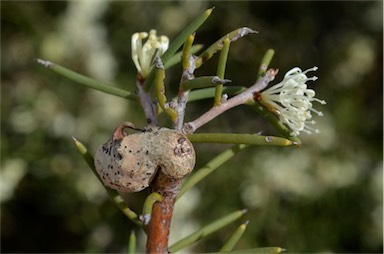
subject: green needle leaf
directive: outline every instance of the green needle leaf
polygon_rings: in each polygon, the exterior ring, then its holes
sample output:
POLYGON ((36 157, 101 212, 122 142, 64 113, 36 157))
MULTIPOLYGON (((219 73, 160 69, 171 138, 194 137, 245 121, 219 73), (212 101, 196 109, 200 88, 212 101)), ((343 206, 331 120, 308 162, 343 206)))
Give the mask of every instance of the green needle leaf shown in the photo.
POLYGON ((213 44, 202 53, 201 53, 196 61, 196 68, 200 68, 202 64, 210 59, 217 51, 222 50, 224 44, 223 41, 228 38, 231 42, 233 42, 240 38, 241 38, 246 35, 252 33, 257 33, 257 32, 247 27, 243 27, 235 30, 225 35, 213 44))
MULTIPOLYGON (((195 90, 189 92, 188 102, 190 102, 211 98, 213 98, 215 94, 215 88, 209 87, 211 88, 206 88, 195 90)), ((209 84, 210 77, 216 77, 214 76, 210 76, 206 77, 201 77, 191 80, 190 80, 192 83, 190 85, 188 81, 183 84, 188 84, 187 86, 191 87, 195 85, 197 86, 201 85, 203 86, 207 86, 211 84, 209 84), (194 82, 192 81, 202 78, 202 80, 194 82), (202 83, 199 82, 204 82, 202 83)), ((235 95, 240 93, 246 90, 246 88, 245 87, 237 86, 231 86, 227 87, 223 87, 223 93, 230 95, 235 95)), ((159 115, 162 111, 161 107, 158 108, 159 115)), ((230 82, 227 80, 223 80, 220 82, 226 82, 224 81, 230 82)), ((216 85, 217 84, 211 83, 212 85, 216 85)))
POLYGON ((94 160, 93 156, 89 153, 86 147, 79 141, 74 137, 72 137, 73 140, 77 149, 85 160, 88 165, 99 180, 102 184, 102 182, 95 168, 94 164, 94 160))
POLYGON ((174 244, 169 248, 171 252, 175 252, 190 245, 207 236, 215 232, 236 220, 243 216, 247 211, 246 212, 246 209, 242 210, 236 211, 225 216, 211 223, 199 230, 186 237, 174 244))
POLYGON ((166 105, 166 101, 167 99, 165 95, 164 78, 165 80, 165 70, 160 58, 155 58, 156 75, 155 86, 157 99, 159 104, 161 108, 171 119, 173 123, 176 121, 177 115, 177 111, 169 106, 170 105, 166 105))
MULTIPOLYGON (((226 66, 229 50, 230 42, 229 38, 225 38, 223 41, 223 47, 221 51, 218 63, 217 71, 217 75, 220 79, 224 79, 226 66)), ((214 106, 219 106, 221 103, 222 96, 223 84, 218 84, 216 87, 214 101, 214 106)))
MULTIPOLYGON (((215 88, 214 88, 210 87, 212 88, 207 88, 195 90, 191 91, 189 94, 188 102, 196 101, 211 98, 213 98, 215 94, 215 88)), ((226 94, 231 95, 235 95, 240 93, 246 90, 246 88, 241 86, 230 86, 226 87, 223 87, 223 93, 226 94)))
POLYGON ((181 84, 181 88, 185 91, 187 91, 193 89, 203 88, 221 85, 224 84, 231 82, 230 80, 222 79, 217 76, 202 76, 204 77, 199 77, 189 80, 186 81, 181 84))
POLYGON ((190 141, 196 143, 224 143, 237 144, 260 145, 285 146, 296 144, 292 141, 288 139, 279 137, 270 136, 266 136, 255 134, 238 134, 216 133, 196 133, 194 134, 188 134, 187 136, 190 141))
POLYGON ((218 155, 210 161, 203 167, 198 170, 193 174, 187 178, 187 179, 182 186, 178 195, 177 199, 178 199, 199 182, 215 170, 229 160, 235 155, 239 152, 247 147, 248 147, 248 145, 244 145, 240 144, 242 145, 236 145, 226 150, 218 155))
POLYGON ((194 33, 206 20, 211 14, 214 8, 210 8, 205 11, 201 14, 186 27, 173 41, 170 45, 167 51, 163 54, 162 59, 162 60, 165 64, 176 52, 183 44, 186 40, 188 36, 194 33))
POLYGON ((195 38, 194 34, 192 34, 188 36, 184 44, 182 52, 182 64, 183 70, 185 70, 189 69, 190 65, 191 48, 195 38))
POLYGON ((141 222, 138 218, 137 214, 130 209, 116 190, 114 190, 105 186, 102 181, 94 166, 94 160, 93 156, 89 153, 87 148, 80 142, 75 138, 73 136, 73 140, 77 149, 85 160, 93 172, 102 184, 110 197, 114 202, 127 217, 133 222, 140 226, 142 226, 141 222))
POLYGON ((66 68, 51 62, 40 59, 36 59, 37 63, 41 64, 47 68, 55 72, 60 75, 69 79, 77 83, 94 89, 103 92, 123 98, 130 100, 137 101, 137 96, 131 92, 118 88, 106 83, 95 80, 77 73, 66 68))
MULTIPOLYGON (((166 65, 168 61, 177 51, 183 44, 186 40, 189 35, 194 33, 206 20, 211 14, 214 8, 210 8, 205 11, 189 24, 173 41, 170 45, 167 51, 163 54, 161 58, 164 65, 166 65)), ((153 82, 155 75, 153 67, 144 83, 144 89, 148 92, 153 82)))
POLYGON ((136 252, 136 243, 137 241, 136 236, 134 230, 132 230, 129 238, 129 244, 128 253, 131 254, 135 254, 136 252))
MULTIPOLYGON (((179 51, 169 59, 167 63, 164 64, 164 68, 167 69, 177 64, 181 61, 182 57, 182 51, 179 51)), ((197 53, 199 51, 203 48, 203 45, 201 44, 196 44, 198 45, 193 45, 190 50, 190 53, 193 54, 197 53)))
POLYGON ((286 251, 287 250, 280 247, 264 247, 262 248, 257 248, 245 250, 239 250, 228 252, 229 253, 243 253, 266 254, 278 254, 286 251))
POLYGON ((289 135, 292 131, 280 121, 279 120, 274 114, 267 109, 260 103, 255 100, 251 100, 253 101, 247 101, 246 105, 247 105, 251 108, 257 112, 274 126, 274 128, 280 132, 283 136, 292 141, 294 145, 301 146, 301 140, 297 137, 289 135))
POLYGON ((238 242, 244 233, 247 227, 248 223, 248 220, 247 222, 240 225, 231 236, 225 244, 224 244, 220 250, 220 252, 227 252, 232 250, 238 242))
POLYGON ((142 214, 142 216, 140 216, 140 218, 144 225, 147 225, 149 222, 151 218, 152 208, 154 203, 157 202, 161 202, 163 198, 161 195, 155 192, 154 192, 150 194, 149 194, 146 199, 144 203, 142 214))
POLYGON ((257 77, 259 78, 265 74, 267 70, 270 63, 271 62, 275 52, 273 49, 268 49, 264 55, 261 62, 259 69, 258 75, 257 77))

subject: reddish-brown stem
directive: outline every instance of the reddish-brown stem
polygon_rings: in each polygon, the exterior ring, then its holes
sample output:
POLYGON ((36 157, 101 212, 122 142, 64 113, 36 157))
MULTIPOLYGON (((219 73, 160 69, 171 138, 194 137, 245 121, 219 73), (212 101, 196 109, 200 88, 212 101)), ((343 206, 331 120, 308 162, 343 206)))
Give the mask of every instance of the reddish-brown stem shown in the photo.
POLYGON ((152 182, 151 185, 153 192, 156 192, 163 196, 162 202, 155 202, 153 206, 152 211, 151 219, 147 227, 147 240, 146 253, 169 253, 168 244, 171 220, 175 201, 181 187, 182 179, 177 180, 171 179, 165 175, 160 171, 152 182))

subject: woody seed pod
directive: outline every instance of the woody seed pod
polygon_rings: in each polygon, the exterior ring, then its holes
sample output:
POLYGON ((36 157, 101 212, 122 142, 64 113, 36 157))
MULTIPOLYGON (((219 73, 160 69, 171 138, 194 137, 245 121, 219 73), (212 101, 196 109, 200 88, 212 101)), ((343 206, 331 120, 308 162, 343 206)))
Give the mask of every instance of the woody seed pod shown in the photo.
POLYGON ((194 149, 190 141, 182 134, 174 130, 165 128, 154 127, 132 134, 126 134, 123 129, 128 128, 137 130, 132 123, 126 122, 116 128, 110 140, 100 146, 95 155, 95 167, 101 179, 105 185, 113 189, 123 192, 138 192, 149 186, 152 180, 159 170, 170 179, 180 179, 186 176, 192 171, 195 164, 195 154, 194 149))

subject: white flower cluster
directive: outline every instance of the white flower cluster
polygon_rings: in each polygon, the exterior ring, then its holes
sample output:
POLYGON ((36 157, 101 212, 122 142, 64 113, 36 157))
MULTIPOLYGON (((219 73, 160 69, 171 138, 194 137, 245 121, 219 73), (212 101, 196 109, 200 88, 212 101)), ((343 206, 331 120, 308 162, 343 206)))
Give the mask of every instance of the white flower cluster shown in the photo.
POLYGON ((164 36, 156 36, 156 30, 152 29, 149 33, 145 32, 134 33, 131 39, 131 44, 132 58, 135 65, 138 71, 143 78, 147 77, 154 58, 156 54, 160 56, 167 50, 169 45, 169 41, 168 37, 164 36), (143 43, 143 39, 145 39, 148 38, 144 44, 143 43))
POLYGON ((321 100, 314 98, 315 94, 315 91, 307 88, 306 82, 310 80, 317 80, 316 76, 308 78, 306 74, 310 71, 315 71, 319 68, 314 67, 303 72, 297 67, 296 67, 287 72, 283 80, 279 83, 267 89, 261 93, 261 103, 265 105, 271 111, 277 114, 282 122, 288 126, 292 131, 291 135, 296 136, 302 131, 311 134, 312 132, 319 133, 319 129, 315 129, 310 126, 316 123, 312 118, 311 112, 313 112, 320 116, 324 115, 323 113, 312 108, 312 102, 315 101, 321 104, 326 104, 325 100, 321 100))

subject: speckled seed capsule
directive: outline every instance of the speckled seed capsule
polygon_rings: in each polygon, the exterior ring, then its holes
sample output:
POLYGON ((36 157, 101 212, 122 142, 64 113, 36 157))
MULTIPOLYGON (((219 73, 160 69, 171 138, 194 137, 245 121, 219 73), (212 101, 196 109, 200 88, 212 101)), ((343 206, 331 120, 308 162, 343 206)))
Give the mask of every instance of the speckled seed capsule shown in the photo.
POLYGON ((154 177, 159 170, 171 179, 180 179, 186 176, 193 170, 195 163, 195 154, 194 149, 190 141, 182 134, 174 130, 165 128, 154 127, 132 134, 123 133, 125 128, 130 128, 136 130, 133 124, 127 122, 117 127, 110 140, 98 148, 95 157, 95 166, 98 173, 104 184, 113 189, 123 192, 138 192, 148 187, 154 177))

